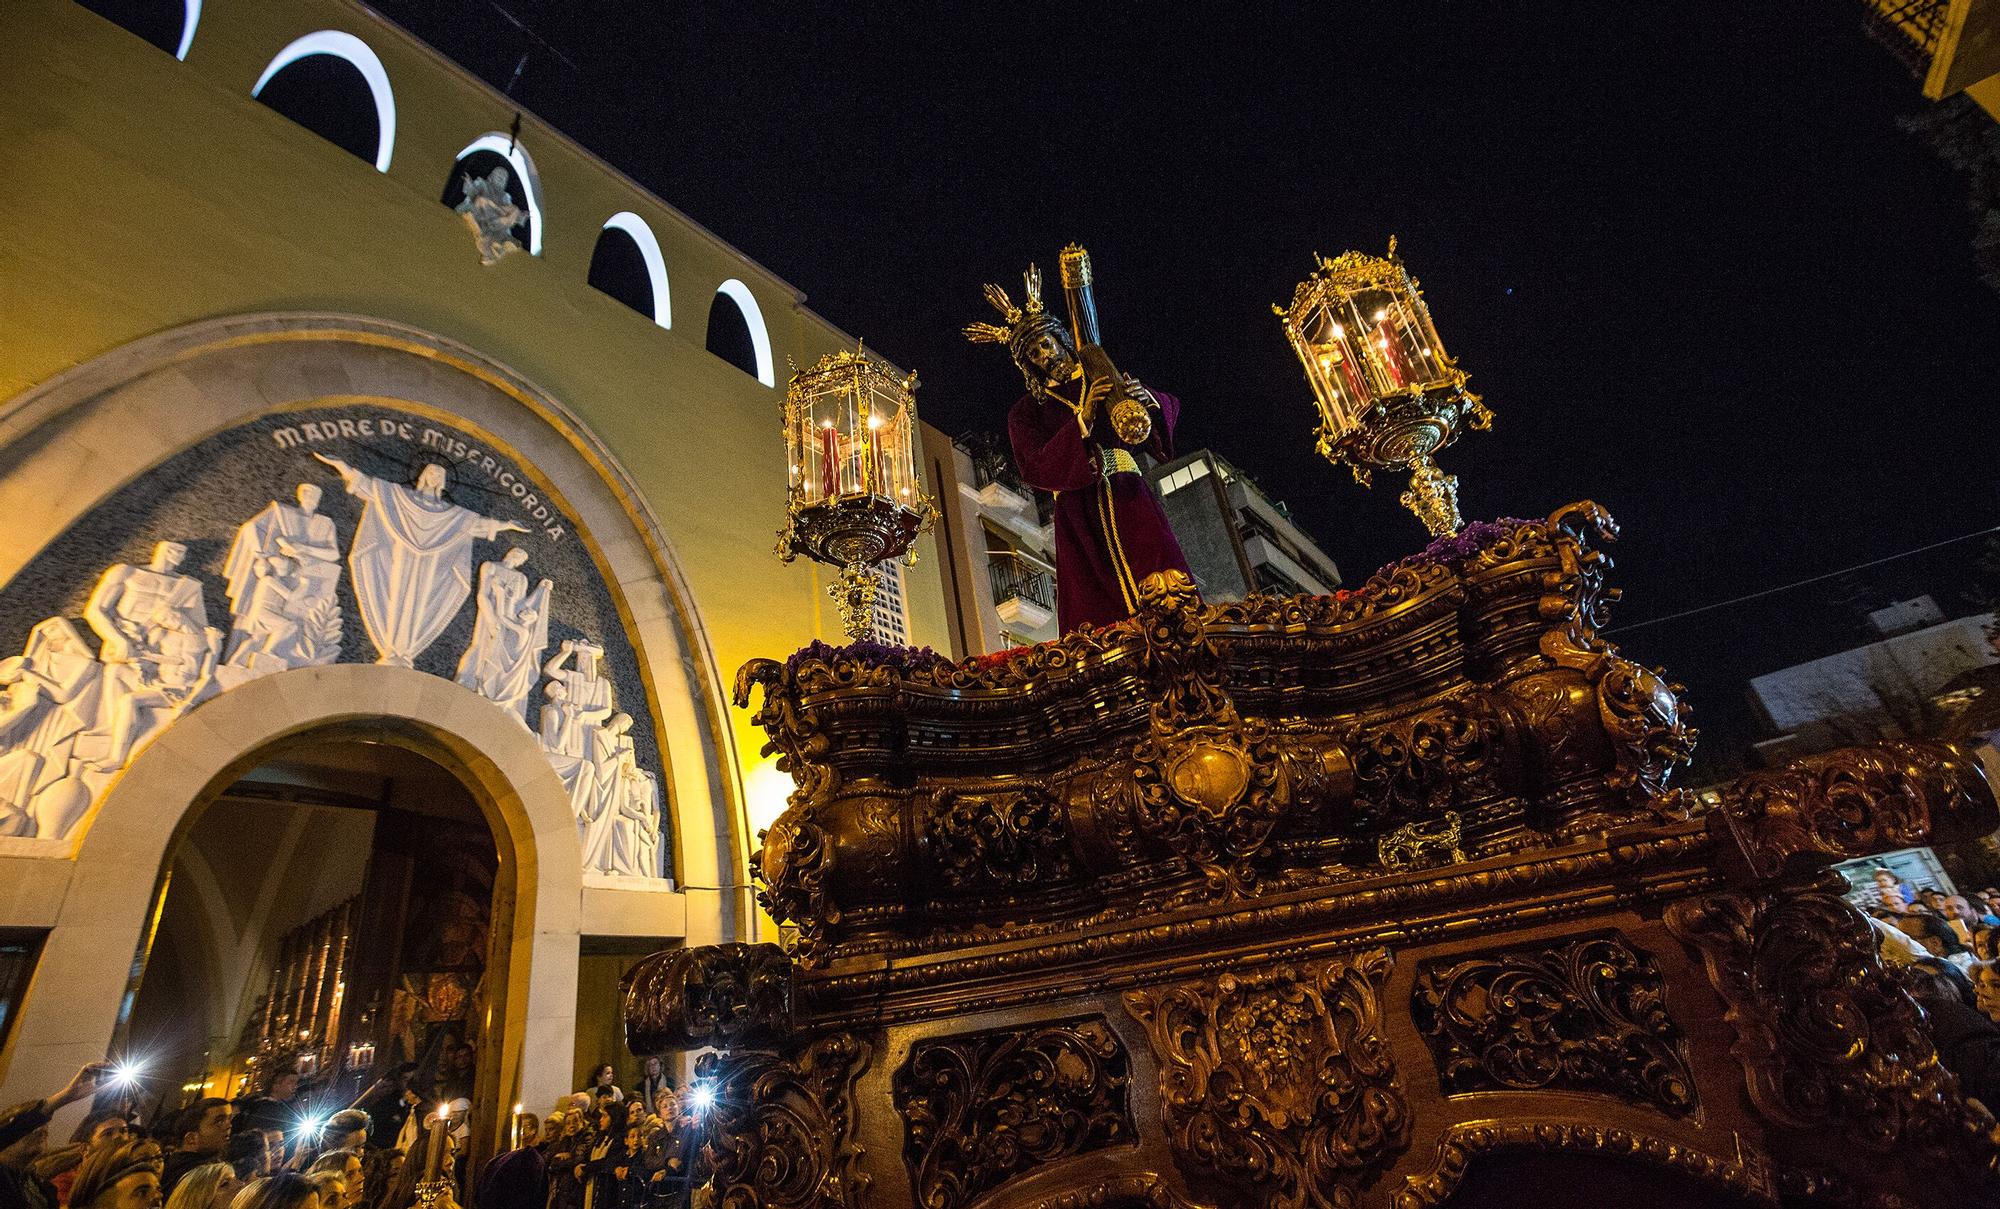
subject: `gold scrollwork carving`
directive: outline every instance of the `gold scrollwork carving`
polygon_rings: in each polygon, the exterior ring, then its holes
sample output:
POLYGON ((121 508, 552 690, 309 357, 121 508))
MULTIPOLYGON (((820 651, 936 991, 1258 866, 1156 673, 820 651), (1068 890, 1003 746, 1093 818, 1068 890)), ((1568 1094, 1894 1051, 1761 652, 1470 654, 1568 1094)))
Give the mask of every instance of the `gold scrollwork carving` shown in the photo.
POLYGON ((918 1203, 928 1209, 958 1209, 1019 1174, 1137 1138, 1127 1103, 1128 1059, 1120 1040, 1101 1015, 919 1041, 893 1079, 894 1102, 905 1123, 905 1156, 918 1203))
POLYGON ((1145 1026, 1157 1062, 1164 1122, 1176 1160, 1192 1179, 1207 1181, 1226 1194, 1274 1209, 1343 1209, 1409 1145, 1410 1112, 1382 1034, 1381 987, 1393 963, 1388 950, 1376 949, 1349 956, 1303 961, 1125 993, 1125 1008, 1145 1026))
POLYGON ((1392 1201, 1394 1209, 1437 1209, 1448 1202, 1463 1181, 1473 1161, 1480 1156, 1510 1151, 1589 1154, 1628 1160, 1684 1174, 1742 1198, 1775 1205, 1779 1197, 1769 1161, 1754 1153, 1744 1153, 1739 1140, 1738 1154, 1726 1158, 1640 1131, 1601 1124, 1542 1118, 1510 1118, 1504 1121, 1482 1121, 1453 1126, 1439 1139, 1437 1159, 1429 1173, 1408 1176, 1392 1201))
POLYGON ((1701 954, 1711 983, 1726 1002, 1751 1100, 1764 1117, 1782 1126, 1835 1133, 1845 1142, 1868 1152, 1924 1155, 1952 1169, 1992 1179, 2000 1170, 1993 1115, 1963 1095, 1954 1076, 1942 1066, 1922 1009, 1878 959, 1874 932, 1860 912, 1839 897, 1817 892, 1718 895, 1673 904, 1664 915, 1670 931, 1701 954))
POLYGON ((1446 1095, 1485 1091, 1563 1090, 1606 1094, 1682 1117, 1695 1109, 1696 1092, 1683 1035, 1666 1013, 1663 978, 1651 957, 1612 933, 1425 963, 1418 973, 1412 999, 1412 1019, 1432 1050, 1446 1095))
POLYGON ((703 1144, 691 1174, 692 1183, 728 1209, 850 1209, 870 1182, 859 1166, 864 1149, 853 1140, 854 1105, 851 1085, 868 1061, 869 1045, 843 1032, 821 1038, 791 1055, 765 1050, 740 1050, 704 1054, 696 1063, 696 1073, 715 1093, 703 1126, 703 1144))

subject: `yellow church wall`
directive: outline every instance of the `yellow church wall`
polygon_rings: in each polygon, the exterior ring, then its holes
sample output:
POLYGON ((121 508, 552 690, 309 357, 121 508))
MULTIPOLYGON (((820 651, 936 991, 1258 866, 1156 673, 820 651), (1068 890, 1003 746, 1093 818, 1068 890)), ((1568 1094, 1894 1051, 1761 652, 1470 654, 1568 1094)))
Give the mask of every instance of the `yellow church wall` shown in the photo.
MULTIPOLYGON (((532 117, 523 114, 520 138, 540 176, 545 234, 540 256, 516 253, 482 267, 463 221, 437 201, 459 150, 482 134, 510 128, 513 104, 359 7, 334 0, 208 6, 184 64, 66 0, 15 0, 0 17, 0 139, 15 170, 0 253, 0 399, 141 336, 202 318, 261 311, 338 311, 394 320, 450 337, 510 366, 569 406, 624 465, 664 527, 724 692, 738 665, 755 656, 781 656, 812 637, 841 640, 817 567, 778 565, 770 551, 783 506, 777 415, 788 358, 802 365, 851 339, 802 306, 794 290, 532 117), (394 89, 397 123, 391 168, 385 174, 250 98, 263 66, 293 38, 320 29, 347 30, 380 56, 394 89), (671 332, 586 285, 588 266, 603 220, 627 209, 650 224, 662 247, 672 299, 671 332), (706 315, 718 284, 740 278, 754 294, 768 329, 779 390, 767 387, 705 351, 706 315)), ((936 548, 925 539, 922 570, 907 577, 911 642, 949 649, 936 548)), ((745 773, 761 784, 759 734, 734 710, 729 713, 738 805, 745 773)), ((744 206, 789 206, 789 197, 744 197, 744 206)))

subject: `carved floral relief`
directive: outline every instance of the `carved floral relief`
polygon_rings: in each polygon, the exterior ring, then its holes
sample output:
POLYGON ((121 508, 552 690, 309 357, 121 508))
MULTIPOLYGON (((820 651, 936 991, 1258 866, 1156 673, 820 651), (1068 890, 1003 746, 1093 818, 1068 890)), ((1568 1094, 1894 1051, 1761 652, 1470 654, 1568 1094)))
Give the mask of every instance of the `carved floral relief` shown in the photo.
POLYGON ((1100 1015, 919 1041, 893 1079, 894 1102, 905 1124, 905 1157, 918 1203, 928 1209, 958 1209, 1020 1174, 1070 1158, 1134 1141, 1137 1135, 1128 1106, 1128 1059, 1117 1035, 1100 1015))
POLYGON ((1126 1010, 1145 1026, 1158 1068, 1164 1125, 1177 1161, 1189 1176, 1233 1198, 1279 1209, 1345 1207, 1409 1146, 1411 1114, 1383 1036, 1381 989, 1393 962, 1387 949, 1373 949, 1354 955, 1278 965, 1126 992, 1126 1010))
POLYGON ((1682 1033, 1666 1013, 1663 979, 1653 959, 1614 933, 1429 962, 1417 974, 1412 1003, 1413 1023, 1429 1044, 1446 1095, 1485 1091, 1563 1090, 1606 1094, 1682 1117, 1695 1107, 1695 1086, 1682 1033))

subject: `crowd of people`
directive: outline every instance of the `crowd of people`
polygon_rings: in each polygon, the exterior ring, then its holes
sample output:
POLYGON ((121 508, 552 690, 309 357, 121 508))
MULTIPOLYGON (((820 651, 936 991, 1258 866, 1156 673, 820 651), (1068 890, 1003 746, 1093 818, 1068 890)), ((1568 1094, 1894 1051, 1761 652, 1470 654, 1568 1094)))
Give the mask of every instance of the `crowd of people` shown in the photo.
POLYGON ((1880 956, 1907 973, 1909 987, 1926 1011, 1942 1063, 1957 1076, 1966 1093, 2000 1111, 2000 888, 1990 887, 1964 894, 1948 894, 1934 887, 1914 887, 1885 866, 1875 866, 1859 893, 1877 936, 1880 956))
MULTIPOLYGON (((0 1206, 30 1209, 411 1209, 421 1181, 443 1180, 442 1209, 465 1203, 471 1191, 480 1209, 662 1209, 685 1200, 695 1108, 692 1091, 677 1088, 658 1058, 648 1058, 640 1081, 629 1089, 618 1086, 613 1065, 598 1065, 585 1089, 561 1099, 545 1116, 516 1111, 509 1147, 473 1177, 458 1166, 457 1151, 469 1134, 470 1101, 464 1095, 432 1103, 411 1090, 415 1066, 398 1067, 336 1112, 299 1094, 297 1074, 284 1070, 261 1093, 232 1100, 208 1096, 143 1125, 115 1089, 120 1076, 112 1063, 89 1063, 59 1092, 0 1112, 0 1206), (58 1110, 85 1100, 114 1103, 88 1111, 65 1146, 49 1145, 49 1123, 58 1110)), ((440 1079, 435 1095, 464 1090, 440 1079)))

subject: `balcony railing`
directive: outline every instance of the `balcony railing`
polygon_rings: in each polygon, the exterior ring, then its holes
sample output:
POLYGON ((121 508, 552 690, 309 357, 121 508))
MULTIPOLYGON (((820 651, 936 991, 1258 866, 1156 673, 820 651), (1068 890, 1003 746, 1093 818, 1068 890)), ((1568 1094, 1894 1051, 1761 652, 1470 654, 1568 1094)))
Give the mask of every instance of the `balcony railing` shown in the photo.
POLYGON ((1047 610, 1055 609, 1055 586, 1053 577, 1045 570, 1018 558, 1001 556, 991 558, 988 565, 990 581, 996 606, 1014 599, 1025 600, 1047 610))
POLYGON ((1925 77, 1946 25, 1950 0, 1865 0, 1865 23, 1872 37, 1891 52, 1920 79, 1925 77))

